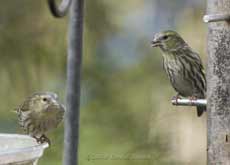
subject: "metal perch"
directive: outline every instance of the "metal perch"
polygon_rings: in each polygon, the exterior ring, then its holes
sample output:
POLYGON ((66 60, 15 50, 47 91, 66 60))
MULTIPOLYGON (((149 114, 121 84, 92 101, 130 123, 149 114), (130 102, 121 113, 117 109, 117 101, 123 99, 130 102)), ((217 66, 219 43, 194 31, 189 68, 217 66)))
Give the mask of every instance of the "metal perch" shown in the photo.
POLYGON ((211 15, 206 15, 203 17, 203 21, 206 23, 213 22, 226 21, 230 21, 230 14, 209 14, 211 15))
POLYGON ((207 100, 205 99, 196 99, 180 98, 172 98, 171 102, 173 105, 180 106, 206 106, 207 102, 207 100))

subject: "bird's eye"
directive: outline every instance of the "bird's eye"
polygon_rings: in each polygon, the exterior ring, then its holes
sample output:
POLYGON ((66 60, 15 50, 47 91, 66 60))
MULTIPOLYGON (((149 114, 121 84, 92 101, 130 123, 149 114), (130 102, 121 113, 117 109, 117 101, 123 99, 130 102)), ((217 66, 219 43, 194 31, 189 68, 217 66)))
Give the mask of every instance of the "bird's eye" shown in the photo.
POLYGON ((47 98, 45 98, 41 99, 45 102, 47 101, 47 98))
POLYGON ((167 40, 168 38, 168 36, 166 35, 162 37, 163 40, 167 40))

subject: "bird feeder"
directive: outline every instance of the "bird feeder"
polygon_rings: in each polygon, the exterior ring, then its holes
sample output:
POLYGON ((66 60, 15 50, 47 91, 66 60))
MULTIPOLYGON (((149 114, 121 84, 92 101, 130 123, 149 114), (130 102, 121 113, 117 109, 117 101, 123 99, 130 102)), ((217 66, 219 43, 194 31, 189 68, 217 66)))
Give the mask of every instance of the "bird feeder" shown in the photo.
POLYGON ((38 144, 35 139, 31 137, 26 135, 10 134, 0 134, 0 165, 36 165, 38 161, 38 159, 42 156, 45 149, 49 146, 48 143, 38 144))

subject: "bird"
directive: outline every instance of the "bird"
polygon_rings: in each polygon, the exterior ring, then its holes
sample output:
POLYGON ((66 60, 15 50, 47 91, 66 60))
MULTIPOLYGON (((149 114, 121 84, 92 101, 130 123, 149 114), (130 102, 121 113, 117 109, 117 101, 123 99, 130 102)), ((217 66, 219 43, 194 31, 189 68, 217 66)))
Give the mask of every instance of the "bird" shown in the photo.
MULTIPOLYGON (((195 52, 184 40, 178 33, 172 30, 165 30, 155 34, 151 43, 151 47, 158 47, 161 49, 163 58, 163 67, 172 86, 177 93, 176 98, 183 97, 188 97, 191 99, 204 99, 206 96, 206 81, 204 69, 201 59, 198 53, 195 52)), ((197 116, 200 117, 207 108, 203 106, 197 106, 197 116)))
POLYGON ((22 104, 17 107, 16 110, 18 118, 18 122, 19 124, 28 135, 34 138, 35 138, 38 143, 42 143, 46 142, 50 144, 52 144, 51 143, 48 137, 46 137, 45 133, 57 127, 62 120, 64 116, 65 109, 64 105, 60 104, 58 101, 58 97, 56 93, 50 92, 38 92, 34 93, 25 99, 22 104))

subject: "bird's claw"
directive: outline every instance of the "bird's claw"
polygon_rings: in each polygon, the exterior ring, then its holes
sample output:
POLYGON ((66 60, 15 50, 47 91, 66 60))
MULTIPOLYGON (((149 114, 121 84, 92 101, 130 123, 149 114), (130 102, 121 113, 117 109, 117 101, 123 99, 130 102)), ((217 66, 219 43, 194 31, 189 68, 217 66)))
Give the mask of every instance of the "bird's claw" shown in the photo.
POLYGON ((192 102, 197 100, 197 97, 193 96, 189 97, 188 97, 191 102, 192 102))
POLYGON ((176 105, 178 103, 178 99, 182 99, 181 98, 178 93, 177 95, 172 97, 173 98, 171 99, 176 101, 176 105))
POLYGON ((39 138, 34 136, 35 140, 36 138, 37 143, 42 144, 46 142, 50 145, 51 145, 51 140, 50 142, 49 138, 47 138, 44 134, 40 137, 39 138))

